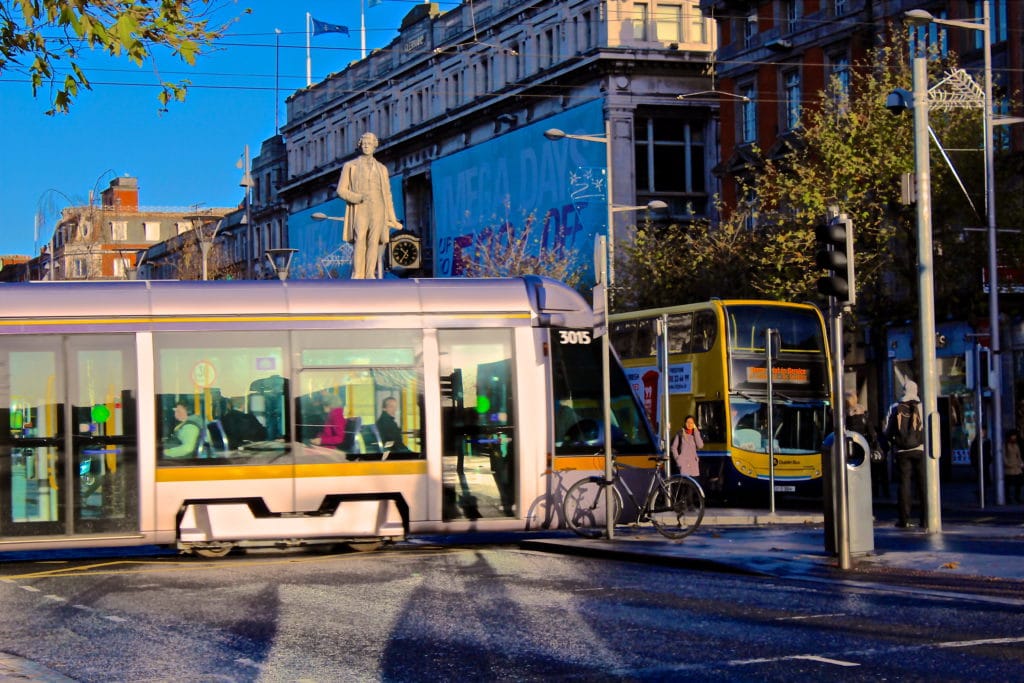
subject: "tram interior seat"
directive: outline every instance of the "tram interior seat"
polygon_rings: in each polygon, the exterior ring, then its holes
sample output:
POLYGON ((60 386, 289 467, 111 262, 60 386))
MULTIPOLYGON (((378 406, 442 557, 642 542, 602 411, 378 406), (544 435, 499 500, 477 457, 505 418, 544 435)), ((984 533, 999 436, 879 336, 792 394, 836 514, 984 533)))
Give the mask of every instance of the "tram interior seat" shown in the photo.
POLYGON ((360 434, 360 430, 362 425, 362 417, 348 417, 345 422, 345 433, 342 441, 337 448, 347 454, 360 453, 359 443, 356 437, 360 434))
POLYGON ((222 457, 226 455, 230 449, 229 440, 224 430, 220 420, 215 419, 207 422, 200 440, 202 445, 199 457, 222 457))

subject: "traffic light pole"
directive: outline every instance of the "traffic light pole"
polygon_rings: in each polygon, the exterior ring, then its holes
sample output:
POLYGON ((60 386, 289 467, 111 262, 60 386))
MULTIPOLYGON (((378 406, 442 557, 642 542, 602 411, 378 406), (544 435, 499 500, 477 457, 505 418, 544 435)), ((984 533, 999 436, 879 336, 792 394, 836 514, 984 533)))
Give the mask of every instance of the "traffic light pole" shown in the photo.
POLYGON ((836 547, 839 569, 851 569, 847 479, 847 446, 845 422, 843 324, 842 320, 843 306, 833 297, 829 297, 829 320, 832 345, 833 379, 833 394, 835 398, 833 410, 833 439, 832 452, 834 464, 832 471, 834 518, 836 522, 836 547))

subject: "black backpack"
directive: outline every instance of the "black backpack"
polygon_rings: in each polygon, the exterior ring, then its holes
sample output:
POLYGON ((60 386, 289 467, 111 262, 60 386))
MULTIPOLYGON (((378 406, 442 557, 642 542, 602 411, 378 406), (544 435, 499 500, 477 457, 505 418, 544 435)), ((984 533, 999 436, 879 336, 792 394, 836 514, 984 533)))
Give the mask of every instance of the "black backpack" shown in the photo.
POLYGON ((913 450, 923 446, 924 440, 923 426, 921 416, 920 404, 916 401, 898 402, 893 417, 893 423, 890 427, 890 440, 897 450, 913 450))

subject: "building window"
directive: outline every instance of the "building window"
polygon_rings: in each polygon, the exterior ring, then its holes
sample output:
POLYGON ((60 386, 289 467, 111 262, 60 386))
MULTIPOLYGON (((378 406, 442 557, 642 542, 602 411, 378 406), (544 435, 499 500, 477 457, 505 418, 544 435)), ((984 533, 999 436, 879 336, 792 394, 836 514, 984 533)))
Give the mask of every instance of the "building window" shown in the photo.
MULTIPOLYGON (((995 0, 990 3, 990 41, 992 45, 1007 41, 1007 9, 1006 0, 995 0)), ((969 20, 982 24, 984 13, 982 0, 973 0, 973 17, 969 20)), ((980 31, 973 31, 973 47, 979 50, 983 48, 984 34, 980 31)))
POLYGON ((71 278, 85 278, 87 275, 87 261, 83 258, 75 258, 71 260, 71 278))
POLYGON ((654 19, 656 30, 657 40, 663 42, 680 42, 682 38, 682 6, 677 4, 666 4, 660 3, 656 6, 654 19))
POLYGON ((114 277, 123 278, 126 272, 125 261, 127 257, 118 252, 112 262, 112 273, 114 277))
POLYGON ((847 13, 848 9, 848 0, 834 0, 834 5, 833 9, 834 13, 834 16, 839 17, 843 16, 847 13))
POLYGON ((799 21, 802 16, 802 0, 783 0, 783 6, 782 29, 784 33, 791 33, 797 31, 799 27, 799 21))
POLYGON ((155 221, 143 221, 145 240, 149 242, 155 242, 160 241, 160 223, 155 221))
POLYGON ((112 241, 127 241, 128 237, 128 226, 127 221, 111 221, 110 224, 112 241))
POLYGON ((792 130, 798 127, 801 111, 801 82, 799 69, 793 69, 783 72, 783 104, 784 108, 783 119, 785 130, 792 130))
POLYGON ((742 23, 743 48, 751 48, 758 31, 758 23, 756 14, 750 14, 749 16, 736 20, 742 23))
POLYGON ((689 33, 685 38, 690 42, 694 43, 707 44, 708 40, 707 21, 704 17, 700 9, 699 3, 691 3, 687 8, 687 16, 689 24, 689 33))
POLYGON ((740 141, 743 143, 751 143, 756 141, 757 137, 757 122, 756 87, 752 81, 741 86, 740 90, 745 99, 741 104, 740 133, 740 141))
POLYGON ((647 41, 647 28, 649 20, 649 8, 647 3, 634 3, 633 34, 634 39, 642 41, 647 41))
POLYGON ((653 194, 675 196, 679 203, 691 204, 695 213, 704 213, 706 209, 705 141, 703 124, 681 121, 675 117, 649 117, 637 116, 634 126, 636 181, 637 194, 641 196, 653 194))
POLYGON ((850 60, 846 52, 830 53, 828 60, 829 62, 829 74, 833 84, 829 84, 834 88, 833 97, 837 105, 844 106, 849 99, 851 73, 850 68, 850 60))

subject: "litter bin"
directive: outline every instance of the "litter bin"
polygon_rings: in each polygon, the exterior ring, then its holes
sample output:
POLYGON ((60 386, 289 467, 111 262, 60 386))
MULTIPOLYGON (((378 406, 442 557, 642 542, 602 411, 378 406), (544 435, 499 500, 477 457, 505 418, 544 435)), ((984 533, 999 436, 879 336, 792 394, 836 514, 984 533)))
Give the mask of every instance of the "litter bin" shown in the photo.
MULTIPOLYGON (((847 431, 847 468, 846 472, 849 549, 851 555, 869 554, 874 551, 873 524, 873 508, 870 465, 870 448, 864 436, 856 432, 847 431)), ((833 473, 836 460, 833 435, 829 433, 822 445, 824 519, 825 525, 825 550, 834 555, 838 554, 838 523, 833 492, 833 473)))

